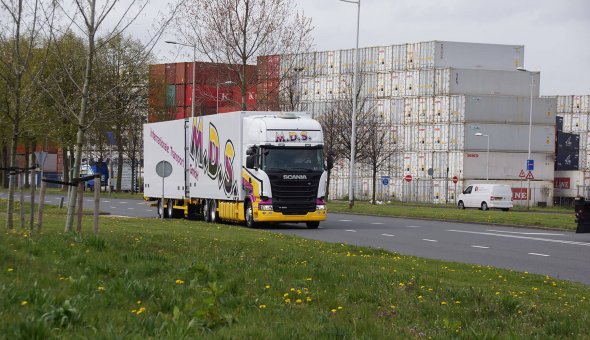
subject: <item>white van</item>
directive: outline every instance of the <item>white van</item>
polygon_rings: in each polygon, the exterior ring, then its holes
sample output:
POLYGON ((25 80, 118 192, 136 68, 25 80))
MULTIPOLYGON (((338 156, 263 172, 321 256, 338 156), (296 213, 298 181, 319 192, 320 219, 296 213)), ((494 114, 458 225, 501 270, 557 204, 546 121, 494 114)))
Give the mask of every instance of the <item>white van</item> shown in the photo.
POLYGON ((458 197, 458 201, 457 205, 461 210, 468 207, 473 208, 478 208, 482 210, 487 210, 491 208, 497 208, 506 211, 513 207, 512 198, 512 191, 510 185, 492 184, 472 184, 465 189, 458 197))

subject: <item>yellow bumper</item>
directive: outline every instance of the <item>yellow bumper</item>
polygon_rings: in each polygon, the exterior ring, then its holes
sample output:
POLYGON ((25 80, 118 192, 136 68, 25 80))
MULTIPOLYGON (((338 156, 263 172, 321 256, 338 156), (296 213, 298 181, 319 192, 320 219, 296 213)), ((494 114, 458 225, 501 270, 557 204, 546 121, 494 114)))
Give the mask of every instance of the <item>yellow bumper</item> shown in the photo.
POLYGON ((260 211, 254 212, 254 220, 257 222, 303 222, 322 221, 326 220, 326 210, 316 210, 318 211, 308 213, 305 215, 285 215, 281 213, 277 212, 269 211, 260 211))

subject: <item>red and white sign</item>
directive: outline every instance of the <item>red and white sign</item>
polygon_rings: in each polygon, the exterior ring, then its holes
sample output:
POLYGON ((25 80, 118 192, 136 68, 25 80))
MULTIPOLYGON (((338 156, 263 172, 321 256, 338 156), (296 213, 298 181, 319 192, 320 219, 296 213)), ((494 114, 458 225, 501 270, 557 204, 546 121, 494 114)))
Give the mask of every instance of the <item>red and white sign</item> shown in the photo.
POLYGON ((525 178, 526 176, 525 171, 524 173, 524 169, 521 169, 521 170, 518 176, 520 178, 525 178))
POLYGON ((558 177, 554 178, 554 188, 557 189, 570 189, 570 178, 556 178, 558 177))
POLYGON ((512 197, 513 201, 518 201, 527 200, 527 188, 511 188, 512 192, 512 197))
POLYGON ((411 182, 412 180, 412 176, 410 175, 406 175, 404 179, 405 179, 406 182, 411 182))
POLYGON ((528 171, 527 175, 526 175, 525 179, 534 179, 534 177, 532 173, 532 171, 528 171))
POLYGON ((455 183, 455 185, 458 181, 458 177, 456 176, 455 175, 452 179, 453 183, 455 183))

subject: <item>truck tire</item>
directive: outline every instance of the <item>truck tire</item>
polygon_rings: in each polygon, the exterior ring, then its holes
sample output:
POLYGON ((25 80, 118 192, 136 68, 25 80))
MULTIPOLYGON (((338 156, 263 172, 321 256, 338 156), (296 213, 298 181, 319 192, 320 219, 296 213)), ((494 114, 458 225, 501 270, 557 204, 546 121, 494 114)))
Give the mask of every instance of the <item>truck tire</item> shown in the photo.
POLYGON ((214 223, 218 223, 219 221, 219 217, 217 211, 217 204, 216 200, 212 199, 211 201, 210 199, 210 222, 214 223))
POLYGON ((206 222, 210 222, 210 203, 208 199, 204 199, 206 200, 203 200, 202 204, 203 220, 206 222))
POLYGON ((175 218, 175 212, 173 206, 174 201, 173 199, 169 199, 167 200, 166 213, 168 218, 175 218))
POLYGON ((251 201, 247 201, 246 205, 245 214, 245 222, 247 227, 250 228, 255 228, 257 227, 257 223, 254 221, 253 214, 253 210, 251 201))
POLYGON ((162 199, 159 199, 158 202, 157 209, 158 217, 162 218, 162 214, 164 218, 168 218, 168 216, 167 209, 164 208, 162 199))
POLYGON ((318 221, 314 221, 310 222, 306 222, 306 225, 308 229, 317 229, 319 226, 320 222, 318 221))

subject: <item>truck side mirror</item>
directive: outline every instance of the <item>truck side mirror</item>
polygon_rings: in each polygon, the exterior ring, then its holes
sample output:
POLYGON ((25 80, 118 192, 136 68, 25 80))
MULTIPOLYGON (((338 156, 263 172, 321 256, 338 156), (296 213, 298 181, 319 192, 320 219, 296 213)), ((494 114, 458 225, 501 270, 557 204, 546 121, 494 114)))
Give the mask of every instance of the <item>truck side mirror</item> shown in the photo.
POLYGON ((248 155, 246 158, 246 168, 253 169, 255 165, 255 156, 253 155, 248 155))
POLYGON ((327 170, 331 170, 333 168, 334 164, 334 157, 332 152, 329 152, 327 158, 327 170))
POLYGON ((251 156, 256 154, 256 147, 252 146, 253 147, 249 147, 246 151, 246 155, 251 156))

